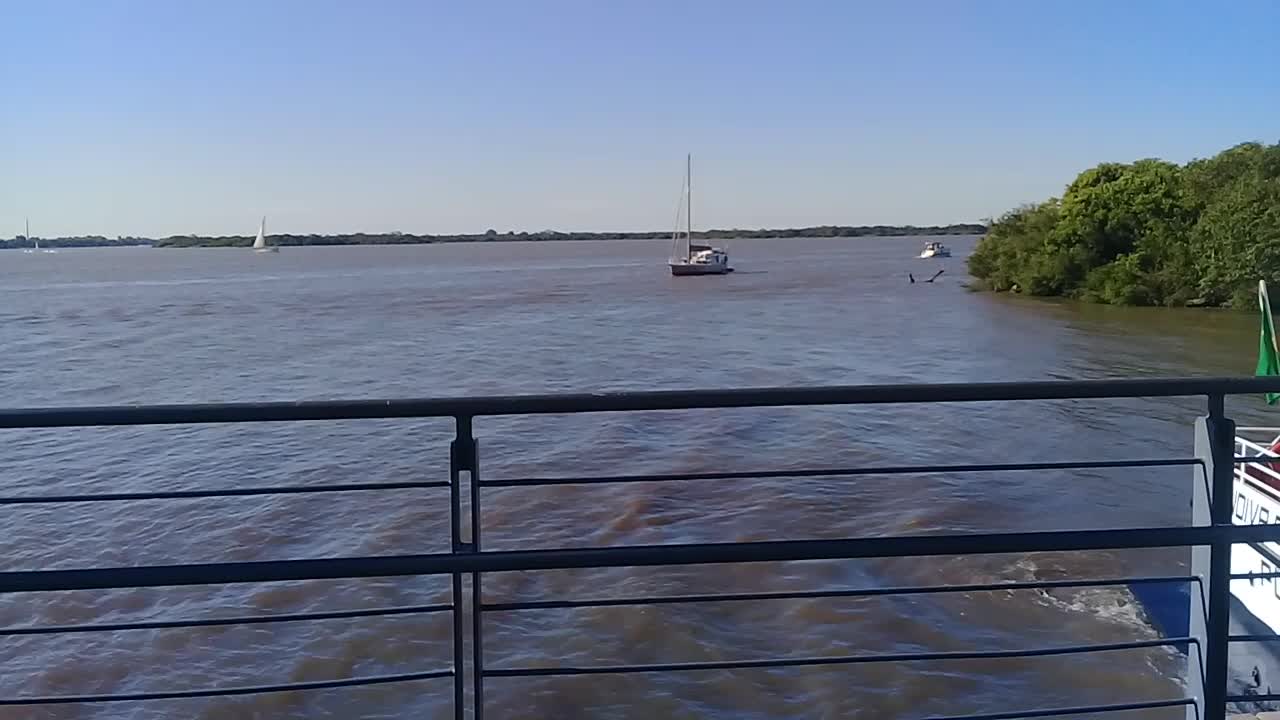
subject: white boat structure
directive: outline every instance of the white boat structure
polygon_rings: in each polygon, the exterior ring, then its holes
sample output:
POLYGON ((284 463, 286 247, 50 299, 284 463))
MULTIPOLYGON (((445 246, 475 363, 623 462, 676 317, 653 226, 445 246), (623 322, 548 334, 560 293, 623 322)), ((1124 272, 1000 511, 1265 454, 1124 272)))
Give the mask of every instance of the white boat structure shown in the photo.
POLYGON ((279 248, 275 246, 270 246, 266 245, 265 234, 265 215, 261 221, 255 241, 253 245, 253 249, 255 253, 279 253, 279 248))
MULTIPOLYGON (((1239 525, 1264 524, 1280 524, 1280 428, 1237 428, 1235 443, 1235 457, 1259 458, 1255 461, 1236 464, 1233 488, 1233 523, 1239 525)), ((1234 579, 1230 584, 1231 593, 1252 617, 1275 633, 1280 633, 1280 578, 1234 579)), ((1273 573, 1280 570, 1280 544, 1274 543, 1233 544, 1231 555, 1231 573, 1273 573)))
POLYGON ((29 254, 36 253, 54 254, 58 251, 54 248, 41 248, 38 239, 30 237, 29 220, 25 220, 25 225, 24 238, 31 240, 34 244, 34 248, 26 248, 22 251, 29 254))
MULTIPOLYGON (((1280 524, 1280 427, 1238 427, 1234 442, 1234 457, 1240 461, 1233 464, 1232 523, 1236 525, 1280 524)), ((1263 625, 1273 633, 1280 634, 1280 577, 1236 578, 1229 583, 1230 592, 1253 620, 1263 625)), ((1263 575, 1280 571, 1280 542, 1234 543, 1231 549, 1231 574, 1257 573, 1263 575)), ((1280 354, 1265 281, 1260 281, 1258 291, 1262 323, 1258 369, 1258 375, 1275 375, 1279 369, 1275 366, 1280 354)), ((1277 399, 1270 395, 1267 402, 1274 403, 1277 399)))
POLYGON ((731 272, 727 250, 709 245, 697 244, 692 243, 692 202, 691 179, 691 154, 687 158, 686 176, 680 203, 678 207, 676 225, 673 235, 673 248, 669 264, 672 276, 721 275, 731 272), (683 234, 680 221, 682 214, 685 221, 683 234))
POLYGON ((919 257, 925 259, 939 257, 951 257, 951 250, 940 242, 927 242, 919 257))

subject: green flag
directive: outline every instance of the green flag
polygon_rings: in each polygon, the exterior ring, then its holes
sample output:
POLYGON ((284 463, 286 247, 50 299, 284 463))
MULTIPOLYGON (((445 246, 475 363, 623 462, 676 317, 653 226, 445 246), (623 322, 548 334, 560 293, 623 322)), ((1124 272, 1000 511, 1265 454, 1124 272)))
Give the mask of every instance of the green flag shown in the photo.
MULTIPOLYGON (((1280 348, 1277 348, 1275 330, 1265 281, 1259 281, 1259 298, 1261 314, 1261 327, 1259 353, 1256 375, 1261 376, 1280 376, 1280 348)), ((1267 393, 1266 398, 1267 403, 1273 405, 1280 401, 1280 393, 1267 393)))

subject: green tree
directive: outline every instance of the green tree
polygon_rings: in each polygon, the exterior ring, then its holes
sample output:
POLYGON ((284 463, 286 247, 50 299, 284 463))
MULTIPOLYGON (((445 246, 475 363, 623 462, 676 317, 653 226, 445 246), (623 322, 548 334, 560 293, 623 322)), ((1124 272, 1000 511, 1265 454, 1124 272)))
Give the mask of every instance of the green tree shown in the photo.
POLYGON ((1257 278, 1280 279, 1280 146, 1243 143, 1212 157, 1180 166, 1151 158, 1128 164, 1106 163, 1082 172, 1067 188, 1061 200, 1017 209, 994 221, 970 260, 969 271, 985 289, 1074 297, 1115 304, 1230 304, 1250 295, 1257 278))

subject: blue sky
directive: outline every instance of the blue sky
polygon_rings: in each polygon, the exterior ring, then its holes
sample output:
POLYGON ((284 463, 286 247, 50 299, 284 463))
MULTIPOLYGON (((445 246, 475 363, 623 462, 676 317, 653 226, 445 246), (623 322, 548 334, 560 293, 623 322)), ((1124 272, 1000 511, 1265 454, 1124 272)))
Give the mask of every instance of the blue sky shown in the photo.
POLYGON ((100 234, 251 233, 263 213, 278 232, 664 229, 672 223, 686 151, 694 154, 697 227, 970 222, 1059 192, 1075 173, 1100 161, 1156 156, 1183 162, 1245 140, 1280 141, 1280 3, 1269 0, 1217 4, 1182 2, 770 2, 699 0, 452 2, 372 0, 0 1, 0 236, 17 235, 27 214, 37 235, 100 234))

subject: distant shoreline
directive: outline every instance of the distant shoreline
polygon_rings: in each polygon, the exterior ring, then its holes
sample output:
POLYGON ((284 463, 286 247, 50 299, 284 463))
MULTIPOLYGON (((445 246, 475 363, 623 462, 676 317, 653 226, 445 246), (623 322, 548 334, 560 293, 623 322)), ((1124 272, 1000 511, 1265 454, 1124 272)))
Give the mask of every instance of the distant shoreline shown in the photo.
MULTIPOLYGON (((289 246, 384 245, 492 242, 587 241, 671 239, 671 231, 645 232, 511 232, 501 233, 492 230, 479 234, 441 235, 398 233, 359 233, 326 235, 268 234, 270 245, 289 246)), ((732 239, 858 238, 965 235, 982 235, 988 230, 984 224, 973 223, 941 226, 825 226, 785 229, 733 230, 713 230, 694 232, 692 237, 705 240, 732 239)), ((250 247, 253 241, 252 235, 222 236, 179 235, 162 238, 85 236, 54 238, 35 237, 45 248, 146 246, 179 248, 190 247, 250 247)), ((0 241, 0 249, 33 248, 34 242, 22 236, 0 241)))

